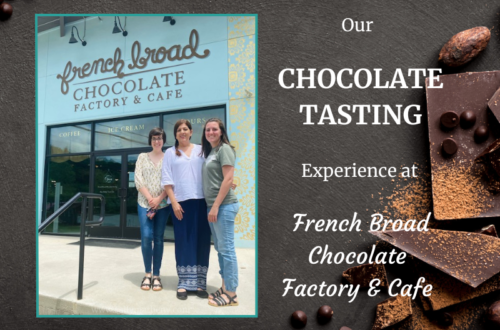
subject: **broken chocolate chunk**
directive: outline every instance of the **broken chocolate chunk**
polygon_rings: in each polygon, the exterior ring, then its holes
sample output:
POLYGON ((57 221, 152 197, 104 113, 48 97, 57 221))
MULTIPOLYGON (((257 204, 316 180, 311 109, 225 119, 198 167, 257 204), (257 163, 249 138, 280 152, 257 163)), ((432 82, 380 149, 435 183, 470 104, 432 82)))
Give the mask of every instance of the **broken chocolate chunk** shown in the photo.
POLYGON ((493 142, 500 129, 500 125, 488 109, 488 103, 493 95, 500 87, 500 71, 462 73, 439 76, 439 81, 443 87, 439 89, 430 87, 430 79, 426 79, 427 108, 432 178, 433 214, 436 220, 453 220, 496 217, 500 217, 500 194, 493 195, 489 189, 488 179, 483 173, 482 168, 474 163, 474 159, 483 151, 485 147, 493 142), (448 131, 444 130, 440 120, 442 115, 450 111, 454 111, 461 116, 467 127, 466 118, 471 124, 475 115, 474 128, 464 129, 460 127, 454 128, 452 134, 448 131), (457 152, 451 157, 443 157, 442 142, 449 137, 454 139, 458 147, 457 152), (485 141, 479 144, 475 142, 473 135, 476 128, 483 125, 488 127, 490 132, 485 141))
POLYGON ((500 192, 500 138, 491 144, 475 159, 476 163, 482 164, 486 175, 488 177, 489 189, 494 192, 500 192))
POLYGON ((489 321, 493 324, 500 326, 500 301, 497 301, 491 305, 486 314, 489 321))
POLYGON ((490 186, 491 189, 497 192, 500 192, 500 138, 487 147, 480 155, 476 157, 475 162, 483 165, 485 172, 488 177, 490 186))
POLYGON ((436 311, 451 306, 500 290, 500 273, 494 276, 476 288, 470 286, 419 260, 414 260, 414 267, 419 276, 424 277, 427 282, 424 283, 432 285, 431 295, 427 297, 421 295, 421 299, 425 310, 432 310, 436 311))
POLYGON ((498 235, 495 227, 493 224, 482 228, 478 231, 475 231, 478 233, 491 236, 494 237, 498 237, 498 235))
POLYGON ((408 231, 369 231, 374 235, 386 241, 430 265, 475 288, 482 284, 496 274, 500 272, 500 239, 476 233, 440 230, 436 229, 428 229, 428 231, 406 232, 408 231))
POLYGON ((500 124, 500 87, 495 93, 488 103, 488 106, 491 111, 495 117, 498 121, 500 124))
POLYGON ((388 287, 388 283, 385 268, 383 264, 372 263, 374 264, 365 264, 357 266, 350 268, 343 272, 343 277, 350 283, 354 285, 360 285, 361 288, 365 288, 370 286, 370 282, 374 279, 380 279, 380 286, 384 287, 388 287))
POLYGON ((375 322, 371 330, 381 330, 400 322, 404 320, 412 314, 411 297, 398 295, 398 296, 390 298, 382 302, 377 305, 375 322))

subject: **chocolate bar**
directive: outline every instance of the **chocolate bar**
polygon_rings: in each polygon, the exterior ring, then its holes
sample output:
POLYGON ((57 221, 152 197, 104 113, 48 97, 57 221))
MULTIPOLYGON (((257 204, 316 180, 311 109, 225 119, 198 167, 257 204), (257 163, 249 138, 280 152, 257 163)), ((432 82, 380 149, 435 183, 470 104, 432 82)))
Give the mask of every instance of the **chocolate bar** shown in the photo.
POLYGON ((388 283, 385 268, 383 264, 372 263, 374 264, 365 264, 357 266, 350 268, 343 272, 343 277, 350 283, 354 285, 360 285, 361 288, 367 288, 372 280, 376 278, 380 280, 380 286, 384 287, 388 287, 388 283))
MULTIPOLYGON (((500 70, 489 72, 465 73, 439 76, 439 83, 443 83, 443 88, 429 88, 429 79, 426 80, 426 89, 432 180, 434 215, 437 220, 448 220, 493 217, 500 217, 500 194, 494 195, 488 190, 488 180, 483 174, 482 168, 474 163, 475 158, 482 153, 484 149, 494 141, 494 125, 498 125, 497 119, 488 114, 488 103, 500 86, 500 70), (455 125, 456 117, 451 112, 460 117, 460 125, 455 125)), ((500 109, 497 109, 495 114, 500 116, 500 109)))
POLYGON ((418 272, 420 276, 424 277, 427 282, 424 283, 432 285, 431 295, 427 297, 420 295, 425 311, 430 309, 435 311, 481 296, 485 295, 492 292, 500 290, 500 275, 498 274, 483 283, 476 288, 474 288, 446 274, 418 260, 415 260, 415 268, 418 272))
POLYGON ((476 233, 452 231, 447 231, 435 229, 430 229, 427 231, 418 231, 414 232, 400 231, 369 231, 374 235, 386 241, 432 266, 466 284, 476 288, 496 274, 500 272, 500 239, 489 236, 476 233))
POLYGON ((500 87, 491 98, 489 102, 488 101, 488 106, 491 111, 498 121, 499 123, 500 121, 500 87))
POLYGON ((454 330, 461 330, 472 329, 474 324, 475 324, 482 319, 489 306, 490 302, 474 300, 475 301, 470 301, 447 308, 445 311, 428 312, 422 309, 420 305, 416 301, 412 301, 412 315, 403 321, 391 328, 391 330, 437 330, 441 329, 454 330))

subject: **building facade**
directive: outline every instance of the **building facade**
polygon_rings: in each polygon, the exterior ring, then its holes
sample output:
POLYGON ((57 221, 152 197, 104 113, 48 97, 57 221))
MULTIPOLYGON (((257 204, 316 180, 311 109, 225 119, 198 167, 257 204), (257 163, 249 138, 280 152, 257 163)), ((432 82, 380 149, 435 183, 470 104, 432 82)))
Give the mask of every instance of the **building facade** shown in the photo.
MULTIPOLYGON (((64 26, 64 37, 58 27, 37 34, 37 181, 38 223, 54 212, 78 192, 92 192, 102 194, 106 197, 106 217, 103 225, 88 229, 88 235, 95 237, 140 238, 137 210, 137 192, 134 182, 135 161, 140 152, 149 152, 148 133, 154 127, 163 127, 167 135, 166 148, 174 144, 173 126, 178 119, 189 119, 193 125, 192 143, 200 143, 203 124, 208 118, 217 117, 225 122, 231 142, 237 149, 237 162, 235 170, 236 193, 240 202, 240 210, 235 222, 236 247, 255 247, 256 189, 256 25, 255 16, 225 16, 186 15, 169 17, 157 16, 120 16, 119 21, 113 16, 89 17, 64 26)), ((44 231, 48 234, 78 235, 79 231, 81 204, 76 203, 44 231)), ((173 229, 170 218, 165 235, 165 239, 173 239, 173 229)), ((100 202, 94 202, 90 208, 95 218, 99 214, 100 202)))

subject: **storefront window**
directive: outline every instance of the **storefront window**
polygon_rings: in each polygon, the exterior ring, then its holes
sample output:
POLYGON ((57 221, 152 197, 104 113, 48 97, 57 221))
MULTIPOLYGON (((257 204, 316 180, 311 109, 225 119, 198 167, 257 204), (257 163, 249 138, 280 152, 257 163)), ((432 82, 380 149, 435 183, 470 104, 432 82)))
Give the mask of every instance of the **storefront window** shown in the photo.
POLYGON ((106 122, 96 124, 95 145, 95 150, 108 150, 143 147, 148 147, 148 138, 150 130, 159 126, 159 119, 158 115, 153 117, 130 119, 106 122))
MULTIPOLYGON (((62 206, 78 192, 89 192, 89 180, 90 158, 87 154, 82 156, 77 156, 55 157, 49 158, 48 164, 47 195, 45 205, 47 218, 62 206)), ((53 233, 77 234, 80 232, 81 210, 81 198, 53 222, 44 232, 53 233)))
MULTIPOLYGON (((47 176, 45 180, 45 198, 44 209, 45 219, 56 211, 78 192, 92 192, 105 196, 105 218, 102 224, 87 230, 90 235, 98 237, 117 237, 140 238, 140 224, 137 212, 137 199, 138 193, 134 180, 135 164, 140 152, 149 152, 152 148, 147 144, 150 130, 163 124, 166 134, 165 148, 175 144, 173 129, 177 120, 186 119, 191 122, 193 129, 192 143, 200 144, 204 125, 209 118, 219 118, 225 123, 225 106, 199 110, 193 110, 174 113, 163 112, 163 123, 160 120, 160 114, 137 118, 132 118, 101 122, 68 125, 62 127, 48 128, 49 147, 47 161, 47 176), (94 140, 94 149, 92 149, 92 140, 94 140), (81 155, 71 155, 77 153, 81 155)), ((82 204, 80 200, 58 217, 44 232, 48 233, 69 234, 80 234, 82 204)), ((88 216, 95 220, 99 219, 101 204, 99 200, 90 199, 88 216)), ((174 240, 172 216, 168 220, 164 238, 174 240)))
POLYGON ((50 129, 50 148, 49 150, 50 154, 62 154, 75 153, 90 152, 91 144, 91 124, 83 124, 81 125, 67 126, 50 129))
POLYGON ((167 138, 166 145, 175 145, 175 139, 173 131, 176 122, 180 119, 185 119, 189 120, 192 126, 193 130, 193 134, 190 142, 197 144, 201 144, 202 133, 203 127, 206 121, 211 118, 220 118, 225 124, 225 113, 224 108, 217 108, 208 110, 194 111, 184 112, 164 115, 164 128, 167 138))

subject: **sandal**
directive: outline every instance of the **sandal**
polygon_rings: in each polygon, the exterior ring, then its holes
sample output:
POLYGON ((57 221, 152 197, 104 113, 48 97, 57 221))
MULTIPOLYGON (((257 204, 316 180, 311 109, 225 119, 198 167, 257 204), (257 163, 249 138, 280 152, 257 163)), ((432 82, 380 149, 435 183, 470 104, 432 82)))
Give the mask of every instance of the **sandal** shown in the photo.
POLYGON ((199 298, 205 299, 208 298, 209 295, 208 294, 205 290, 198 290, 197 289, 196 294, 199 298))
POLYGON ((163 288, 161 281, 162 280, 158 277, 154 277, 153 279, 153 283, 152 288, 153 286, 153 291, 161 291, 163 288), (156 280, 159 283, 155 283, 156 280), (160 289, 157 289, 158 288, 160 289))
POLYGON ((152 278, 147 276, 145 276, 142 281, 141 284, 141 289, 145 291, 149 291, 151 288, 151 283, 152 278), (149 280, 149 283, 145 283, 146 280, 149 280))
POLYGON ((223 294, 224 294, 223 288, 222 287, 217 290, 217 291, 213 293, 208 296, 208 299, 212 299, 213 300, 218 297, 219 297, 223 294))
POLYGON ((186 300, 188 298, 187 291, 177 291, 177 294, 176 295, 178 299, 182 300, 186 300))
POLYGON ((209 300, 209 305, 216 307, 236 306, 237 306, 240 304, 234 300, 237 296, 236 294, 232 297, 227 294, 228 293, 222 293, 229 298, 229 302, 226 302, 224 298, 222 296, 216 297, 216 298, 212 300, 215 301, 216 305, 215 304, 211 304, 209 300))

